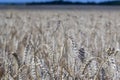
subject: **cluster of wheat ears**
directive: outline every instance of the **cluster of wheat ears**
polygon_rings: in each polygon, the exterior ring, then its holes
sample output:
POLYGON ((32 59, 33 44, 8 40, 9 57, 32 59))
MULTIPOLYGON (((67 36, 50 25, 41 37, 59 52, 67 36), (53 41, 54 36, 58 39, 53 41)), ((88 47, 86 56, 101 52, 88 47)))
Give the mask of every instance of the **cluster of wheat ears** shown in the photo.
MULTIPOLYGON (((77 27, 74 26, 76 25, 71 25, 76 22, 70 23, 68 18, 68 22, 65 23, 65 21, 57 19, 49 20, 47 17, 45 22, 44 20, 43 23, 39 22, 41 24, 37 25, 36 24, 31 26, 27 25, 27 22, 29 25, 29 21, 22 24, 25 24, 19 27, 13 25, 11 26, 7 24, 3 25, 0 29, 0 79, 3 80, 120 80, 120 70, 119 53, 119 42, 117 38, 117 34, 109 34, 110 30, 109 29, 108 33, 101 32, 103 33, 97 32, 97 27, 91 27, 92 31, 90 32, 89 28, 84 27, 80 27, 82 23, 80 23, 76 21, 77 27), (111 35, 115 36, 113 40, 111 37, 107 37, 111 35), (112 41, 113 43, 114 41, 115 45, 113 45, 112 41), (107 47, 107 44, 111 44, 109 45, 107 47), (107 39, 103 39, 106 37, 107 39)), ((18 19, 18 24, 19 26, 20 19, 18 19)), ((110 26, 109 23, 105 27, 110 26)), ((70 17, 70 14, 66 16, 70 17)), ((17 22, 17 18, 16 20, 15 25, 17 22)), ((10 18, 9 16, 7 20, 10 18)))

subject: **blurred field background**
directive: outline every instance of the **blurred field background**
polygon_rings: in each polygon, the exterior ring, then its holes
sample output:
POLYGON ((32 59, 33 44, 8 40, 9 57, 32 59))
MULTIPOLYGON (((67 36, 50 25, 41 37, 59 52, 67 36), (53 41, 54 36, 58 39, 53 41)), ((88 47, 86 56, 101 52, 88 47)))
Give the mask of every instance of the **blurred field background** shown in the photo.
POLYGON ((19 10, 10 9, 6 10, 0 10, 0 79, 3 80, 120 80, 120 43, 120 11, 114 10, 88 10, 79 10, 75 9, 71 10, 34 10, 19 10))

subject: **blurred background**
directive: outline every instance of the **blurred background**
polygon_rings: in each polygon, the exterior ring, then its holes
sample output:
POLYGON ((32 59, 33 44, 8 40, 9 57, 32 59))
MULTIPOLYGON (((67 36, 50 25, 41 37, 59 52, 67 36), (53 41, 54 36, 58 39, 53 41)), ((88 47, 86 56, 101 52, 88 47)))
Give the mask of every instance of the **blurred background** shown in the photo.
POLYGON ((103 6, 103 4, 108 5, 119 5, 120 3, 120 1, 118 0, 0 0, 0 4, 13 4, 11 5, 16 4, 22 4, 33 5, 38 4, 36 5, 41 4, 89 4, 98 5, 102 4, 103 6))
POLYGON ((7 3, 14 3, 25 2, 23 3, 30 2, 44 2, 57 1, 64 1, 77 2, 97 2, 110 1, 114 1, 112 0, 0 0, 0 2, 7 3))

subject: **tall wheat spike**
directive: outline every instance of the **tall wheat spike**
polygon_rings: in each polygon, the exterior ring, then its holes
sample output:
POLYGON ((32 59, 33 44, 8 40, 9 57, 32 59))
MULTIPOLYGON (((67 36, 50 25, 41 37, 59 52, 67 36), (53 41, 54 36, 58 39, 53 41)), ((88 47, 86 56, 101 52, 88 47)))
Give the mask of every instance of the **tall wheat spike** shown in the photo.
POLYGON ((34 58, 32 56, 31 68, 31 75, 34 80, 36 79, 36 78, 35 65, 34 58))
POLYGON ((22 55, 23 59, 22 57, 23 61, 22 59, 23 64, 27 63, 27 61, 28 57, 26 57, 30 55, 31 47, 30 41, 31 39, 31 33, 27 38, 27 43, 23 53, 23 57, 22 55))

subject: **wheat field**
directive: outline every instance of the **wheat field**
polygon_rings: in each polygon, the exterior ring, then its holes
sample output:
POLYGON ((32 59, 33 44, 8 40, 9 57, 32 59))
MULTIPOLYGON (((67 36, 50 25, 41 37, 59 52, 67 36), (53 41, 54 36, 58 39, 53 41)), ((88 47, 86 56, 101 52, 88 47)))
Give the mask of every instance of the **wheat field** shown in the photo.
POLYGON ((15 10, 9 9, 11 10, 0 10, 0 79, 3 80, 120 80, 120 43, 120 11, 93 10, 89 11, 79 10, 15 10))

